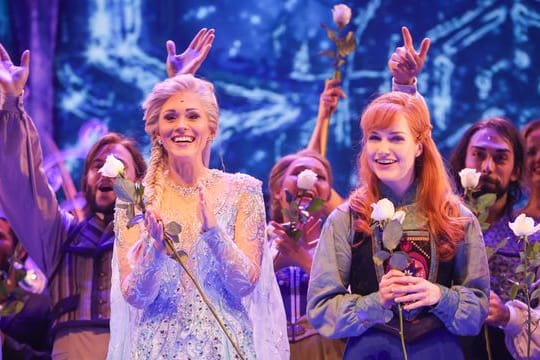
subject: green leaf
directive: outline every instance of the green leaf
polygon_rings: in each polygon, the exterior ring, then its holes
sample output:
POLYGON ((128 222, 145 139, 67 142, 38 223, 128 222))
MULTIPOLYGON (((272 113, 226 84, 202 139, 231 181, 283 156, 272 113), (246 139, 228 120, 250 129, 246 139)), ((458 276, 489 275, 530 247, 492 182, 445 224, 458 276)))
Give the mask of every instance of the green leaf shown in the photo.
POLYGON ((134 183, 130 180, 119 177, 117 177, 113 184, 113 188, 116 194, 117 198, 128 203, 135 203, 135 187, 134 183))
POLYGON ((127 224, 127 227, 128 229, 134 226, 144 220, 144 214, 137 214, 131 218, 127 224))
POLYGON ((327 36, 332 42, 337 43, 339 40, 336 33, 331 29, 328 27, 323 23, 322 22, 321 26, 325 29, 327 36))
POLYGON ((489 212, 483 212, 477 215, 478 222, 482 224, 486 222, 487 219, 489 214, 487 213, 489 212))
POLYGON ((380 266, 383 265, 384 261, 386 261, 391 255, 388 251, 382 250, 378 250, 373 256, 373 260, 375 264, 376 265, 380 266))
POLYGON ((534 282, 535 278, 535 273, 533 272, 529 272, 525 277, 523 280, 523 281, 527 286, 528 288, 534 282))
POLYGON ((510 293, 510 298, 512 299, 516 299, 519 290, 519 286, 515 284, 513 284, 510 293))
POLYGON ((496 200, 496 194, 492 193, 488 193, 480 196, 476 199, 477 204, 477 208, 481 211, 485 211, 486 210, 494 204, 496 200))
POLYGON ((310 213, 316 212, 324 207, 324 201, 320 198, 317 197, 313 199, 310 204, 306 210, 310 213))
POLYGON ((2 304, 4 305, 0 311, 0 316, 10 316, 14 315, 18 313, 22 310, 24 306, 24 302, 19 300, 14 300, 16 301, 11 301, 6 304, 2 304))
POLYGON ((356 48, 356 41, 354 37, 354 35, 352 31, 351 31, 346 35, 345 39, 339 42, 339 55, 343 57, 344 57, 353 52, 356 48))
POLYGON ((182 226, 178 223, 174 221, 172 221, 165 225, 165 231, 170 234, 180 234, 182 230, 182 226))
POLYGON ((509 238, 507 237, 498 242, 499 243, 495 246, 496 247, 486 246, 486 252, 488 260, 498 251, 504 247, 505 247, 508 242, 509 238))
POLYGON ((403 233, 402 225, 398 220, 394 219, 389 222, 384 228, 383 233, 382 240, 385 248, 391 251, 397 248, 402 237, 403 233))
POLYGON ((410 259, 408 255, 404 252, 398 251, 393 253, 391 257, 390 256, 389 264, 392 269, 396 269, 402 271, 406 268, 408 264, 410 259))
POLYGON ((533 268, 539 267, 540 265, 540 259, 536 259, 538 258, 531 260, 530 265, 533 268))
POLYGON ((168 236, 174 243, 178 243, 180 242, 178 234, 173 234, 166 232, 165 231, 166 236, 168 236))
POLYGON ((539 290, 538 288, 534 290, 531 295, 531 300, 536 300, 534 299, 540 298, 540 288, 539 290))
POLYGON ((489 223, 483 222, 484 223, 480 223, 481 229, 484 234, 488 229, 489 229, 490 225, 489 223))

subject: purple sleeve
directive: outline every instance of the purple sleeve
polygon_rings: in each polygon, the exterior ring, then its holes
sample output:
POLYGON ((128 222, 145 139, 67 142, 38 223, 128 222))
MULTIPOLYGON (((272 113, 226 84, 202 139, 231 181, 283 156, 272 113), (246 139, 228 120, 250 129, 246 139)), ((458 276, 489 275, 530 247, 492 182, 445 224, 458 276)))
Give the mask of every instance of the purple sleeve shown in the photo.
POLYGON ((2 176, 0 176, 0 204, 12 228, 31 256, 43 272, 49 277, 60 259, 62 245, 67 238, 69 229, 76 223, 72 215, 59 209, 56 197, 49 185, 42 166, 43 158, 38 133, 31 119, 24 110, 21 97, 6 97, 5 101, 0 108, 0 164, 2 164, 2 176))

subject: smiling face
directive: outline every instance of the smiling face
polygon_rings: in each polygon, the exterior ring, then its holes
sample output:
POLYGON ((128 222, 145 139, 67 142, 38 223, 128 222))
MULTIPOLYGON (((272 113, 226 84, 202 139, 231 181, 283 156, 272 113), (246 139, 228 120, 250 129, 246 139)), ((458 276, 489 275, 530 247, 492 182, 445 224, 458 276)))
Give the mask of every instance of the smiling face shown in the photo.
POLYGON ((480 190, 477 194, 491 193, 495 193, 499 199, 508 192, 511 182, 519 179, 514 165, 514 152, 511 143, 492 128, 484 128, 477 131, 471 138, 468 145, 465 161, 465 167, 475 169, 482 174, 479 182, 480 190))
POLYGON ((158 133, 164 148, 168 155, 170 160, 198 161, 202 161, 204 149, 209 143, 214 134, 210 127, 210 122, 198 95, 192 92, 182 91, 172 96, 164 103, 159 114, 158 125, 158 133))
POLYGON ((282 182, 281 191, 275 195, 278 199, 282 208, 287 208, 288 204, 286 200, 285 190, 289 191, 290 194, 295 195, 298 193, 298 189, 297 184, 298 176, 303 170, 310 169, 317 174, 317 180, 314 184, 311 190, 303 192, 304 198, 300 200, 307 203, 315 197, 325 200, 328 200, 330 193, 329 175, 325 167, 321 162, 314 158, 308 157, 300 157, 292 162, 287 169, 283 176, 282 182))
POLYGON ((380 181, 392 189, 397 195, 402 195, 412 183, 415 175, 414 171, 415 159, 422 154, 422 146, 415 139, 408 125, 407 119, 402 114, 396 114, 393 120, 386 128, 380 129, 375 128, 365 135, 365 149, 369 167, 380 181))
POLYGON ((530 132, 525 140, 525 149, 526 153, 525 162, 525 169, 526 175, 525 177, 531 186, 537 189, 540 189, 540 126, 534 130, 530 132))
POLYGON ((104 165, 107 156, 111 154, 121 161, 122 161, 125 167, 125 176, 132 181, 136 181, 135 163, 131 154, 122 144, 109 144, 100 149, 90 163, 86 177, 86 187, 85 196, 92 212, 95 212, 110 215, 113 213, 116 196, 113 190, 113 178, 106 177, 97 171, 104 165))

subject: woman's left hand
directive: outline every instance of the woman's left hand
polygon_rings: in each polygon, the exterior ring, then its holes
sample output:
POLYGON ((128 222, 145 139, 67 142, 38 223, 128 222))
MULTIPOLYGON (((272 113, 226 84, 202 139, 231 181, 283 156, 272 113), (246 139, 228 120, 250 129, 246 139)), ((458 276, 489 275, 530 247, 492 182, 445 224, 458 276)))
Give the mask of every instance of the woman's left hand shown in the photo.
POLYGON ((199 210, 200 208, 201 234, 215 227, 216 225, 216 220, 213 211, 206 201, 206 193, 205 195, 206 190, 203 186, 199 186, 200 205, 199 210))
POLYGON ((152 208, 153 207, 148 206, 144 215, 144 220, 145 224, 148 234, 152 237, 153 241, 153 246, 159 251, 164 251, 165 247, 163 239, 163 234, 164 228, 162 219, 159 213, 152 208))
POLYGON ((394 293, 405 294, 395 298, 395 302, 400 303, 404 303, 404 309, 409 311, 418 308, 426 306, 431 306, 436 304, 440 301, 442 294, 439 286, 421 277, 407 276, 402 276, 404 277, 397 278, 394 283, 394 293))

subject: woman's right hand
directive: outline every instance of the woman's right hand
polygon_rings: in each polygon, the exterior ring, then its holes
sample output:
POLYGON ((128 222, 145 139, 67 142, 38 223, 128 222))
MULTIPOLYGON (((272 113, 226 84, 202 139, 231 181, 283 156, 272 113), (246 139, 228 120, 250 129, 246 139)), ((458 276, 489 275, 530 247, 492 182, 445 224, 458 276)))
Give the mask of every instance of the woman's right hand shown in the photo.
POLYGON ((402 34, 404 46, 398 47, 389 59, 388 64, 389 69, 396 83, 401 84, 411 85, 416 77, 420 72, 424 64, 430 45, 430 38, 424 38, 420 44, 420 48, 418 52, 414 49, 412 36, 407 27, 403 26, 402 29, 402 34))
POLYGON ((396 283, 396 279, 405 276, 402 272, 398 270, 392 269, 382 277, 379 286, 379 292, 378 290, 380 304, 385 308, 388 309, 392 306, 395 298, 403 294, 397 292, 395 287, 396 283))
POLYGON ((9 55, 1 43, 0 45, 0 85, 7 96, 18 96, 22 93, 29 74, 30 53, 29 49, 24 51, 21 56, 21 66, 14 66, 9 55))
POLYGON ((290 237, 287 233, 283 225, 273 221, 269 224, 273 227, 273 240, 277 249, 280 254, 274 263, 277 270, 286 266, 294 265, 302 267, 305 272, 309 273, 311 268, 312 260, 312 250, 315 246, 320 233, 321 219, 310 218, 306 223, 302 225, 303 235, 297 240, 290 237))

